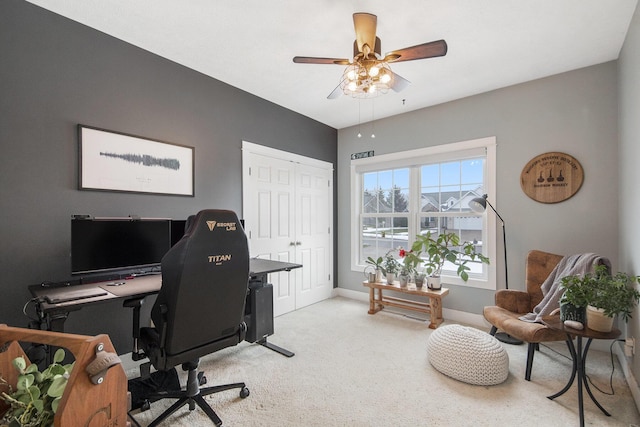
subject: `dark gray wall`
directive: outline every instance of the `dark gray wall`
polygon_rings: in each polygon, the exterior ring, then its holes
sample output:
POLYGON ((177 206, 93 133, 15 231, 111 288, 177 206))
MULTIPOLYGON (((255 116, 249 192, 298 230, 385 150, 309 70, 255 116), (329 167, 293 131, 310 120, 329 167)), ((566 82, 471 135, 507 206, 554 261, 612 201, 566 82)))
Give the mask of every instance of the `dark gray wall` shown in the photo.
MULTIPOLYGON (((242 212, 241 141, 245 140, 336 164, 337 133, 334 129, 99 32, 20 0, 3 0, 0 4, 0 142, 2 149, 0 160, 0 198, 2 205, 0 264, 0 323, 25 327, 27 320, 21 309, 29 298, 28 285, 48 280, 61 280, 69 277, 70 218, 72 214, 185 218, 203 208, 224 208, 242 212), (77 190, 77 146, 76 127, 79 123, 195 147, 195 198, 82 191, 77 190)), ((109 333, 120 353, 128 351, 131 313, 112 303, 73 313, 67 323, 69 331, 88 334, 109 333)))

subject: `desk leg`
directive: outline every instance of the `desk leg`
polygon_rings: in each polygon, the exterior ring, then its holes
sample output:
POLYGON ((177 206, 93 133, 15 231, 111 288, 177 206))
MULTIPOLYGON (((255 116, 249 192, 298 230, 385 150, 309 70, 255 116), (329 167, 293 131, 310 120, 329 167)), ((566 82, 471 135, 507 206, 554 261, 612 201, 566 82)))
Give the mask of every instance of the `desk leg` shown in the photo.
POLYGON ((440 297, 429 297, 430 313, 430 320, 429 329, 435 329, 444 321, 442 313, 442 306, 440 297))
POLYGON ((283 355, 287 357, 293 357, 295 354, 292 352, 267 341, 266 337, 261 340, 257 341, 256 343, 261 345, 267 348, 283 355))

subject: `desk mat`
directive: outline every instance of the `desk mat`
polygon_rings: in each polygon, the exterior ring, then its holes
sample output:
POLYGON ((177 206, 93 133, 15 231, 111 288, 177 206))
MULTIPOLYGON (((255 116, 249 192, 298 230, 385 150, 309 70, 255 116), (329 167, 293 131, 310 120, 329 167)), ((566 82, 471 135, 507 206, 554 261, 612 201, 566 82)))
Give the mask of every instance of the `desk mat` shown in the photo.
POLYGON ((109 292, 119 297, 125 297, 140 294, 146 294, 157 293, 161 286, 161 275, 152 275, 148 276, 138 277, 131 279, 114 280, 98 284, 100 288, 109 292), (115 286, 109 284, 112 283, 123 283, 123 284, 115 286))

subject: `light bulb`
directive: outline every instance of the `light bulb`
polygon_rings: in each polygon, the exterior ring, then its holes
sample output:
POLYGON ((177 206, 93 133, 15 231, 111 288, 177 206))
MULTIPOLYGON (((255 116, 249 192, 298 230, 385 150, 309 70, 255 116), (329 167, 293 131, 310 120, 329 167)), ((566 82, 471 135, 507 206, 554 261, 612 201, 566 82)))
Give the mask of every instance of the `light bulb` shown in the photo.
POLYGON ((355 80, 356 76, 356 72, 353 68, 348 71, 347 76, 348 80, 352 81, 355 80))
POLYGON ((357 137, 360 138, 362 137, 362 134, 359 132, 358 131, 357 137))
POLYGON ((375 66, 370 67, 369 72, 369 76, 374 77, 378 75, 380 70, 379 69, 377 65, 373 65, 375 66))
POLYGON ((376 90, 376 86, 373 84, 372 83, 369 87, 369 93, 374 93, 376 90))
POLYGON ((357 87, 357 85, 355 81, 351 81, 347 86, 350 91, 356 91, 357 87))
POLYGON ((385 84, 390 82, 391 78, 391 76, 387 73, 383 73, 381 77, 380 76, 380 81, 385 84))
POLYGON ((371 135, 372 140, 373 139, 375 139, 375 135, 373 132, 371 135))

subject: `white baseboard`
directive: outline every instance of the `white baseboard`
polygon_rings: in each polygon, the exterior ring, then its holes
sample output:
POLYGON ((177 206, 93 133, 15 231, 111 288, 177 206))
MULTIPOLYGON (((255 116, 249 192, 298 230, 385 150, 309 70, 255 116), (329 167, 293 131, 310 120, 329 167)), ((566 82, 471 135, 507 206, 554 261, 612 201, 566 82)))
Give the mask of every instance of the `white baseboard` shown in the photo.
POLYGON ((640 387, 637 382, 631 370, 626 357, 623 350, 620 345, 614 345, 614 353, 617 357, 620 364, 631 393, 637 408, 640 412, 640 387))

